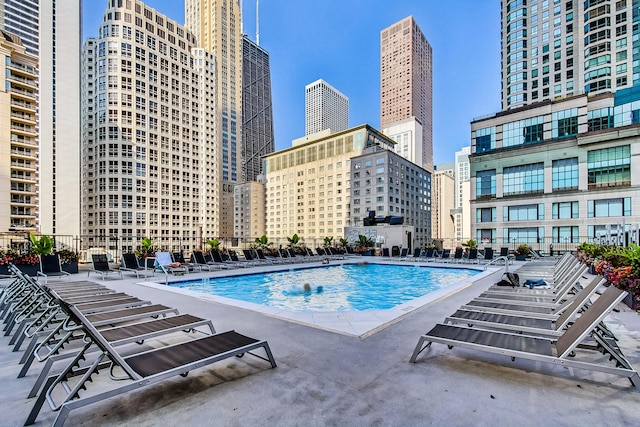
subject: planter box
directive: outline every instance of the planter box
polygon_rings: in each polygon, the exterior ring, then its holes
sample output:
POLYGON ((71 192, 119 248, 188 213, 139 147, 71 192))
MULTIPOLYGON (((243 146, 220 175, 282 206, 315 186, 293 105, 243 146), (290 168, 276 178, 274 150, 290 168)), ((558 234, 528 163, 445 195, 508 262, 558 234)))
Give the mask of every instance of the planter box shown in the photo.
POLYGON ((61 266, 63 271, 73 274, 77 274, 78 272, 78 263, 76 260, 76 262, 68 264, 62 264, 61 266))
POLYGON ((632 309, 635 310, 640 310, 640 294, 636 294, 630 293, 624 298, 623 302, 632 309))
POLYGON ((16 267, 25 274, 31 276, 36 276, 38 271, 40 271, 40 269, 39 265, 17 265, 16 267))
MULTIPOLYGON (((31 276, 36 276, 38 271, 40 271, 40 269, 39 265, 17 265, 16 267, 25 274, 31 276)), ((0 265, 0 276, 6 276, 10 275, 7 265, 0 265)))

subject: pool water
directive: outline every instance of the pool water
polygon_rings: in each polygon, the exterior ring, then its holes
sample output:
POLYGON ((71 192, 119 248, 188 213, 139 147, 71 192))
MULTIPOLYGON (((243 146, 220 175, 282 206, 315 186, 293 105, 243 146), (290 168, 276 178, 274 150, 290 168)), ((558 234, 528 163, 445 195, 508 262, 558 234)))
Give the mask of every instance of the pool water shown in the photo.
POLYGON ((170 286, 278 308, 301 312, 325 312, 379 310, 389 309, 427 294, 453 285, 479 273, 479 270, 464 268, 446 268, 360 263, 321 267, 308 267, 268 273, 251 274, 219 278, 206 278, 195 281, 169 282, 170 286), (303 292, 302 287, 306 282, 311 286, 312 292, 303 292), (318 286, 322 286, 322 293, 316 292, 318 286))

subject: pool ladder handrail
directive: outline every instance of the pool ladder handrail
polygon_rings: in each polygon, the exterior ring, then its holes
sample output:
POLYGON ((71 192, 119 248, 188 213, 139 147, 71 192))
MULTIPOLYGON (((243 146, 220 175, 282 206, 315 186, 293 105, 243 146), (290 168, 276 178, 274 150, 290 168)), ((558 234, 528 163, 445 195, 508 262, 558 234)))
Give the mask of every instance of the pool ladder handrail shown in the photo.
POLYGON ((487 270, 488 267, 493 264, 498 265, 497 263, 501 261, 504 261, 505 268, 505 272, 508 272, 509 263, 512 258, 512 256, 508 255, 506 256, 500 256, 496 258, 495 258, 486 264, 484 266, 484 270, 487 270))

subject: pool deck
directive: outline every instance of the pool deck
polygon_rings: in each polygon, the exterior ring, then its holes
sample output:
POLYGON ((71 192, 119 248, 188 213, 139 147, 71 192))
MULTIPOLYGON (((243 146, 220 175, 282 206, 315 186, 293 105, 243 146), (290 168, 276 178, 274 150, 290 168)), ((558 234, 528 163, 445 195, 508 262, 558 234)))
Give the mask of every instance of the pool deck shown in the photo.
MULTIPOLYGON (((348 332, 337 329, 328 322, 309 325, 271 313, 262 313, 145 284, 134 278, 100 280, 94 275, 90 279, 132 295, 177 308, 182 312, 212 319, 218 332, 233 329, 249 336, 268 340, 279 367, 270 370, 268 363, 251 357, 223 361, 190 373, 186 378, 178 377, 71 412, 66 425, 135 426, 175 425, 258 426, 413 426, 421 425, 472 426, 568 426, 591 425, 624 426, 640 425, 639 391, 625 378, 518 359, 513 363, 509 357, 434 344, 422 353, 414 365, 408 361, 420 335, 500 279, 503 270, 497 270, 447 296, 442 296, 372 329, 365 327, 348 332)), ((25 378, 17 379, 19 353, 11 353, 8 337, 0 336, 0 426, 22 426, 34 400, 25 398, 36 376, 35 366, 25 378)), ((619 339, 619 345, 633 366, 640 367, 640 315, 621 306, 607 318, 607 324, 619 339)), ((51 425, 56 415, 45 405, 35 425, 51 425)), ((105 375, 99 375, 95 382, 108 381, 105 375)), ((71 279, 86 280, 85 273, 71 279)))

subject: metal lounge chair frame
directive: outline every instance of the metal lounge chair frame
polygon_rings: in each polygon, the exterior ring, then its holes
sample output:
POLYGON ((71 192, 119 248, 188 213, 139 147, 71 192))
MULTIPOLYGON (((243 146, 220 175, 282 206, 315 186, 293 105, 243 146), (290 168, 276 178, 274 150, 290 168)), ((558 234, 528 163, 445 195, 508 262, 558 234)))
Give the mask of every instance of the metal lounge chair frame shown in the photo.
POLYGON ((409 361, 415 363, 419 354, 434 342, 444 344, 451 348, 455 346, 463 348, 510 356, 514 360, 520 358, 557 365, 623 376, 628 378, 635 387, 640 389, 640 377, 623 355, 614 348, 601 346, 605 351, 612 352, 612 357, 615 361, 615 367, 603 365, 599 363, 576 360, 570 357, 584 338, 593 333, 595 328, 604 318, 612 308, 625 298, 627 293, 610 285, 601 296, 583 312, 581 316, 558 337, 544 337, 470 328, 452 325, 438 324, 430 331, 420 337, 409 361))
POLYGON ((107 255, 105 254, 92 254, 92 269, 88 271, 87 276, 88 276, 93 272, 101 275, 102 280, 104 280, 106 276, 113 273, 119 275, 122 280, 122 271, 118 270, 111 269, 109 265, 107 255))
POLYGON ((456 247, 456 248, 453 255, 454 256, 449 259, 453 262, 458 263, 463 261, 464 249, 461 247, 456 247))
POLYGON ((212 265, 218 266, 221 269, 231 269, 240 267, 237 264, 230 261, 225 261, 222 256, 221 252, 213 248, 210 252, 212 261, 212 265))
POLYGON ((86 335, 85 344, 82 349, 59 375, 48 377, 44 387, 24 425, 33 424, 45 400, 53 411, 59 411, 53 426, 61 426, 72 410, 81 407, 159 382, 178 375, 185 376, 191 371, 231 357, 241 357, 246 353, 267 361, 275 369, 276 364, 267 341, 254 339, 232 331, 212 335, 127 356, 121 355, 82 313, 73 306, 68 306, 62 302, 63 308, 86 335), (107 361, 110 366, 109 370, 111 379, 127 382, 123 385, 110 390, 98 391, 97 394, 80 397, 79 392, 90 387, 91 379, 107 361), (100 349, 90 365, 82 368, 78 367, 78 362, 87 357, 89 348, 95 345, 100 349), (65 396, 60 400, 55 400, 53 396, 57 390, 65 396), (267 356, 262 356, 252 351, 262 348, 267 356), (116 368, 124 372, 124 376, 115 376, 116 368))
POLYGON ((146 258, 144 261, 146 265, 143 267, 139 265, 135 254, 131 253, 124 253, 121 257, 121 264, 120 271, 125 272, 130 272, 136 274, 136 278, 140 278, 141 273, 145 278, 147 275, 147 273, 155 274, 154 270, 147 268, 146 258))
POLYGON ((549 316, 532 314, 533 315, 512 315, 460 309, 445 319, 445 323, 456 324, 465 324, 471 327, 476 327, 516 331, 520 333, 524 333, 550 335, 558 335, 578 313, 582 309, 589 303, 589 300, 599 286, 605 282, 605 280, 596 276, 587 286, 578 293, 576 297, 562 313, 558 315, 549 316))
POLYGON ((155 253, 155 261, 154 265, 155 269, 158 269, 165 273, 165 277, 170 273, 175 275, 180 274, 186 274, 190 271, 187 266, 180 265, 175 267, 170 265, 174 263, 169 252, 159 251, 155 253))
POLYGON ((565 277, 562 281, 557 283, 555 289, 541 289, 536 292, 532 289, 528 289, 530 292, 499 292, 499 290, 491 291, 486 291, 480 294, 477 299, 487 300, 503 300, 540 302, 557 303, 567 298, 568 294, 575 289, 576 285, 580 280, 583 273, 587 270, 587 266, 578 266, 570 275, 565 277))
POLYGON ((476 248, 470 248, 469 251, 468 256, 462 260, 463 262, 468 263, 474 263, 478 264, 479 263, 478 254, 478 249, 476 248))
POLYGON ((212 267, 213 268, 221 269, 221 267, 212 263, 207 262, 204 255, 202 251, 192 251, 191 258, 191 263, 197 265, 201 269, 207 269, 207 271, 212 271, 212 267))
POLYGON ((40 277, 40 276, 44 277, 46 284, 50 277, 70 278, 70 273, 62 270, 60 258, 58 254, 50 254, 46 255, 40 255, 40 271, 37 272, 37 276, 40 277))

